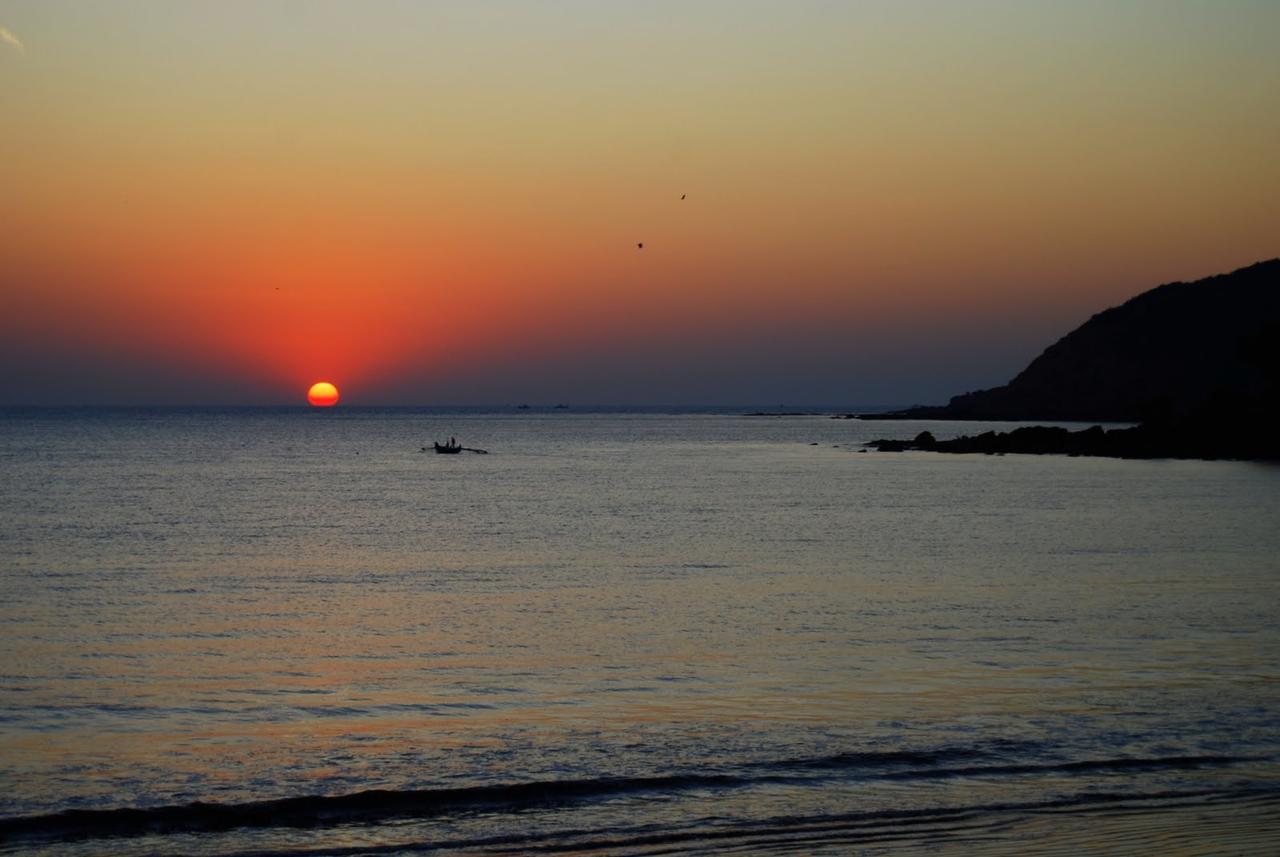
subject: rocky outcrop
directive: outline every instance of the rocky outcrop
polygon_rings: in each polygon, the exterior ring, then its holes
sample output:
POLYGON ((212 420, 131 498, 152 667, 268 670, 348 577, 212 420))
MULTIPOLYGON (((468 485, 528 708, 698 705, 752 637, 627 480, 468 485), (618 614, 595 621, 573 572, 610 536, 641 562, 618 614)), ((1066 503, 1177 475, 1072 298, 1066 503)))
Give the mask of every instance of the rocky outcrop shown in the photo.
POLYGON ((1048 348, 1007 385, 953 397, 946 406, 913 408, 888 414, 861 415, 865 418, 923 419, 1095 421, 1140 421, 1181 419, 1228 401, 1258 402, 1269 397, 1274 402, 1280 358, 1280 258, 1207 279, 1163 285, 1098 314, 1048 348))
POLYGON ((938 442, 929 432, 922 432, 912 440, 872 440, 868 446, 887 452, 914 450, 949 453, 1020 454, 1058 454, 1076 456, 1101 456, 1121 458, 1280 459, 1280 439, 1269 424, 1247 422, 1234 429, 1226 428, 1222 420, 1207 424, 1191 420, 1162 423, 1146 423, 1133 427, 1104 430, 1100 425, 1074 432, 1062 427, 1028 426, 1005 432, 992 431, 938 442))
POLYGON ((914 449, 959 453, 1049 453, 1144 458, 1199 458, 1280 459, 1280 258, 1200 281, 1164 285, 1097 315, 1046 350, 1008 385, 954 397, 947 406, 916 408, 862 418, 895 419, 1097 421, 1142 422, 1138 426, 1107 431, 1098 426, 1082 431, 1039 426, 938 441, 926 431, 910 441, 885 439, 867 444, 886 452, 914 449))

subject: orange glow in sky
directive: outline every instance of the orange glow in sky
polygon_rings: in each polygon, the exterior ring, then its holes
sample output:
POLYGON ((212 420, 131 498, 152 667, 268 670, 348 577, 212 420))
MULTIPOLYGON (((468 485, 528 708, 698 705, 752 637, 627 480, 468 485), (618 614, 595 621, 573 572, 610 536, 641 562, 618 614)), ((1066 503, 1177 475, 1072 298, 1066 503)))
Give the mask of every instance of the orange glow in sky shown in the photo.
POLYGON ((1280 70, 1280 4, 1077 3, 897 3, 407 4, 398 2, 278 4, 68 4, 13 0, 0 6, 0 22, 24 47, 0 46, 0 355, 7 377, 0 403, 290 403, 314 377, 342 378, 349 404, 493 404, 528 401, 699 403, 916 403, 1006 381, 1042 348, 1098 311, 1162 282, 1216 274, 1280 254, 1280 122, 1275 107, 1280 70))

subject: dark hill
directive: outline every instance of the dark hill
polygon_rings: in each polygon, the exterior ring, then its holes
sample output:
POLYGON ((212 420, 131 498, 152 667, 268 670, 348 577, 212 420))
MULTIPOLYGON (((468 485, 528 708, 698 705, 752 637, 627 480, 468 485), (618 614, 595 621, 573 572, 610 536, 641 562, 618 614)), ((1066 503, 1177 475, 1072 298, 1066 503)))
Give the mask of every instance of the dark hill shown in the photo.
POLYGON ((1212 411, 1247 412, 1250 417, 1274 416, 1280 371, 1280 259, 1272 259, 1230 273, 1192 282, 1176 282, 1154 288, 1095 316, 1048 348, 1006 386, 955 396, 947 406, 915 408, 875 418, 1124 421, 1204 421, 1212 411))

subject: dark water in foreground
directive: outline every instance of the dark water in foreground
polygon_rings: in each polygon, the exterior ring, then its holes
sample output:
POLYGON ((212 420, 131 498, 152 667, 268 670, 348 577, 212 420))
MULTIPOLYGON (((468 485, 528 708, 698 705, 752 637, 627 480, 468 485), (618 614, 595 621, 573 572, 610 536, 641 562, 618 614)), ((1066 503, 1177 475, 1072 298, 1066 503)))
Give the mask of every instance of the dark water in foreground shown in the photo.
MULTIPOLYGON (((725 415, 231 411, 0 412, 0 850, 95 854, 672 853, 868 853, 937 850, 1256 854, 1280 837, 1280 468, 1240 463, 856 453, 870 436, 912 436, 919 425, 725 415), (421 445, 452 434, 492 455, 424 456, 421 445)), ((986 426, 931 424, 938 437, 986 426)))

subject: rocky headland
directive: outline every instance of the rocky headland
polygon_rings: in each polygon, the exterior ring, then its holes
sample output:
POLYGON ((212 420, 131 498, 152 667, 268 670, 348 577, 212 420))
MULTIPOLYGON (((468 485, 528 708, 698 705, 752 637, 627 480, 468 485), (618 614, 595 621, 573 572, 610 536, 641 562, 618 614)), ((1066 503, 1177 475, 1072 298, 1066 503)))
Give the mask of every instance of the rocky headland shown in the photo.
POLYGON ((883 450, 924 449, 942 452, 1049 453, 1144 458, 1162 457, 1280 459, 1280 428, 1275 425, 1280 403, 1280 258, 1194 282, 1167 283, 1096 315, 1047 349, 1007 385, 953 397, 947 405, 915 407, 897 412, 858 415, 863 419, 891 419, 1138 422, 1136 427, 1105 430, 1098 426, 1081 431, 1039 426, 939 441, 926 431, 911 440, 879 440, 868 445, 883 450))

